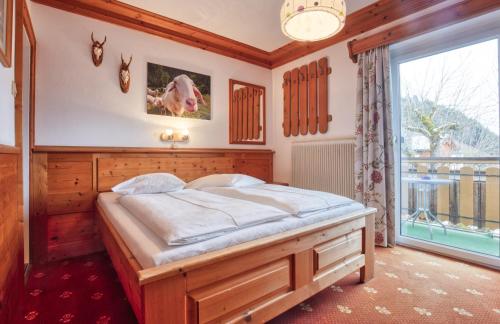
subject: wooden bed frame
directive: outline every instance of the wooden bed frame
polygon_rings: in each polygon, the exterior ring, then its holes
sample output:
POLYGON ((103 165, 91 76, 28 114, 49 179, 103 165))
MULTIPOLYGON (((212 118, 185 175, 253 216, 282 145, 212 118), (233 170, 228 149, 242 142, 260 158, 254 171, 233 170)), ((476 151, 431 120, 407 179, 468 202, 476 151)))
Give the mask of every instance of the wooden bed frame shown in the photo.
POLYGON ((152 268, 143 269, 109 221, 108 215, 95 203, 98 193, 110 191, 111 186, 137 175, 152 172, 170 172, 187 181, 212 173, 243 173, 257 177, 267 182, 273 182, 273 152, 268 150, 185 149, 109 148, 76 147, 35 147, 33 154, 32 212, 29 226, 33 226, 32 249, 35 262, 59 259, 98 251, 104 243, 133 310, 140 323, 147 323, 263 322, 276 316, 358 269, 363 283, 373 277, 374 259, 374 209, 365 209, 335 219, 152 268))
POLYGON ((261 323, 271 319, 360 268, 360 281, 365 282, 374 276, 374 221, 375 209, 369 208, 327 221, 216 251, 151 268, 143 269, 109 221, 105 211, 97 204, 97 211, 102 239, 139 323, 153 324, 176 323, 249 322, 261 323))

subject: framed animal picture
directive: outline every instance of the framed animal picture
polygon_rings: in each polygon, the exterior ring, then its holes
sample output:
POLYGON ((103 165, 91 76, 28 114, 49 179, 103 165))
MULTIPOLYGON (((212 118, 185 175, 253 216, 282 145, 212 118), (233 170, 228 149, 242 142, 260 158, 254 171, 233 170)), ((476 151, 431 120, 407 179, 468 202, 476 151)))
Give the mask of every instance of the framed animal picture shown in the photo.
POLYGON ((152 63, 148 63, 147 68, 147 113, 150 114, 198 119, 207 120, 211 120, 211 80, 210 76, 198 73, 152 63))
POLYGON ((13 0, 0 0, 0 61, 4 67, 11 67, 12 45, 12 29, 13 7, 13 0))

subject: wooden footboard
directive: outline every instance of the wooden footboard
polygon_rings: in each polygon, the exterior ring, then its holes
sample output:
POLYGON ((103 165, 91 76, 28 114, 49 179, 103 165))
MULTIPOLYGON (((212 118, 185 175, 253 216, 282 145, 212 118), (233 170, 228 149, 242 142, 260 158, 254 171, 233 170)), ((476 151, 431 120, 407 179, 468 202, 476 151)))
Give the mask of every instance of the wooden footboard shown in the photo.
POLYGON ((104 242, 127 296, 140 323, 163 323, 262 322, 271 319, 360 268, 360 280, 365 282, 374 276, 374 209, 370 208, 327 221, 198 256, 147 269, 142 269, 119 235, 107 219, 104 211, 98 206, 101 232, 104 242))

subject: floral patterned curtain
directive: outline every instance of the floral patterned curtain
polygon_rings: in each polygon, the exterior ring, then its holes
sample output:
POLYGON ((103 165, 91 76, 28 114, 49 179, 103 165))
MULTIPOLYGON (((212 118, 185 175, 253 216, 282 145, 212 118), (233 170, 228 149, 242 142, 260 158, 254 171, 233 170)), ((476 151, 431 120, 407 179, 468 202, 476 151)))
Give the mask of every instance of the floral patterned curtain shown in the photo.
POLYGON ((357 101, 356 110, 356 147, 355 151, 356 199, 368 207, 377 208, 375 224, 375 244, 383 246, 394 246, 395 240, 394 169, 394 160, 392 138, 392 117, 390 83, 389 47, 385 46, 358 55, 357 101))

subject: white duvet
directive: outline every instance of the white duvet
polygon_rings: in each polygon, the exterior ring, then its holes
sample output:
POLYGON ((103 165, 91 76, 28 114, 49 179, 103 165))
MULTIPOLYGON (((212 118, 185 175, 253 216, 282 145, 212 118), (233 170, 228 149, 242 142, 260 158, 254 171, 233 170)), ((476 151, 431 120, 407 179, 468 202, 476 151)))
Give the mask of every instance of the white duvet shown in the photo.
POLYGON ((169 245, 180 245, 194 243, 212 238, 240 229, 282 219, 290 214, 275 207, 258 204, 253 202, 225 197, 197 190, 186 189, 181 191, 158 194, 125 195, 119 198, 119 203, 160 238, 169 245))
POLYGON ((231 198, 235 198, 270 206, 280 209, 298 217, 307 217, 317 212, 343 207, 354 203, 354 201, 346 197, 324 192, 269 184, 262 184, 244 187, 207 187, 200 190, 231 198))

